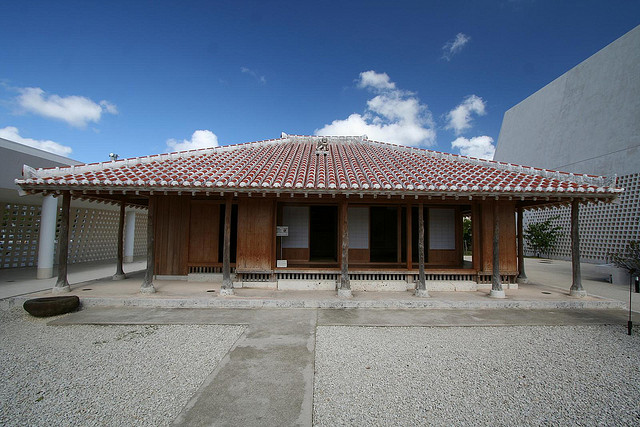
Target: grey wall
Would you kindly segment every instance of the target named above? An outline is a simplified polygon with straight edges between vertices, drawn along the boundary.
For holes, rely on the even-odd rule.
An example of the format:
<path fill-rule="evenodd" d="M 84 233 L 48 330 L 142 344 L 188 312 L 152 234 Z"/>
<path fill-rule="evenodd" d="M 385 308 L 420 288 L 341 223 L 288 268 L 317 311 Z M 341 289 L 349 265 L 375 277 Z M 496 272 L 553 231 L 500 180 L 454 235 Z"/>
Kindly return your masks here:
<path fill-rule="evenodd" d="M 22 177 L 22 168 L 24 164 L 35 168 L 46 167 L 66 166 L 71 165 L 80 164 L 80 162 L 41 150 L 1 138 L 0 139 L 0 200 L 21 203 L 29 203 L 40 204 L 42 197 L 22 197 L 18 196 L 18 188 L 14 183 L 14 179 Z"/>
<path fill-rule="evenodd" d="M 640 171 L 640 25 L 509 110 L 505 113 L 494 158 L 496 160 L 563 171 L 607 176 L 632 174 Z"/>

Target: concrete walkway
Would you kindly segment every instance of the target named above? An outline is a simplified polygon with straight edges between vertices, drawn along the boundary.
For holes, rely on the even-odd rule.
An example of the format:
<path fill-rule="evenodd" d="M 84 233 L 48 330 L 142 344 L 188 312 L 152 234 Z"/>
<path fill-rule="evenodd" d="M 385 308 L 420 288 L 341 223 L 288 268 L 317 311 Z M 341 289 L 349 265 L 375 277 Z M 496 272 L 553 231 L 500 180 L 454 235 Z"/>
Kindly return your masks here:
<path fill-rule="evenodd" d="M 57 265 L 54 269 L 54 277 L 47 279 L 36 279 L 36 267 L 0 269 L 0 300 L 21 295 L 30 294 L 36 292 L 50 290 L 55 284 L 57 280 Z M 103 260 L 101 261 L 87 262 L 68 265 L 68 280 L 71 285 L 82 283 L 99 279 L 110 278 L 116 271 L 116 260 Z M 126 274 L 134 273 L 146 269 L 146 257 L 136 257 L 132 263 L 124 263 L 123 268 Z"/>
<path fill-rule="evenodd" d="M 217 367 L 204 381 L 202 385 L 172 424 L 194 426 L 227 425 L 258 426 L 269 425 L 288 425 L 311 426 L 312 416 L 316 327 L 321 326 L 347 325 L 352 326 L 496 326 L 519 325 L 573 325 L 626 324 L 625 312 L 621 310 L 516 310 L 512 309 L 492 310 L 433 310 L 363 309 L 357 310 L 295 309 L 288 310 L 268 309 L 152 309 L 125 307 L 94 307 L 54 320 L 50 325 L 101 324 L 199 324 L 248 325 L 247 330 Z"/>

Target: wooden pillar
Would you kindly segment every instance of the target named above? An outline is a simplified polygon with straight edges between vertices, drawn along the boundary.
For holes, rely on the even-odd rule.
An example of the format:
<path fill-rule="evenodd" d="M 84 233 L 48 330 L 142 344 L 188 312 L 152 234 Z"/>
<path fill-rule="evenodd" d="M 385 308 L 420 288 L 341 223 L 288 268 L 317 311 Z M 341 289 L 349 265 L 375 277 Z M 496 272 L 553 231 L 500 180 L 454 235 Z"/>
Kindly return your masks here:
<path fill-rule="evenodd" d="M 155 196 L 150 195 L 148 201 L 147 237 L 147 264 L 144 279 L 140 291 L 142 293 L 155 293 L 156 290 L 153 284 L 153 280 L 155 263 L 154 223 L 155 213 Z"/>
<path fill-rule="evenodd" d="M 351 297 L 352 295 L 350 284 L 348 268 L 349 237 L 348 232 L 348 202 L 345 200 L 340 203 L 340 210 L 339 215 L 340 219 L 341 241 L 341 274 L 338 292 L 338 296 L 343 297 Z"/>
<path fill-rule="evenodd" d="M 60 225 L 58 237 L 58 276 L 57 281 L 52 290 L 53 293 L 61 293 L 71 291 L 67 276 L 68 253 L 69 235 L 69 224 L 70 202 L 71 196 L 69 191 L 64 191 L 62 195 L 62 208 Z"/>
<path fill-rule="evenodd" d="M 120 206 L 120 211 L 118 231 L 117 256 L 117 260 L 116 273 L 112 277 L 113 280 L 122 280 L 126 278 L 126 276 L 123 270 L 124 252 L 124 235 L 125 213 L 126 203 L 125 205 L 125 200 L 122 200 Z"/>
<path fill-rule="evenodd" d="M 421 202 L 418 207 L 418 219 L 419 231 L 418 229 L 419 237 L 418 245 L 419 259 L 419 280 L 416 287 L 415 295 L 419 297 L 430 297 L 426 288 L 425 264 L 425 260 L 424 221 L 424 208 Z"/>
<path fill-rule="evenodd" d="M 490 297 L 499 298 L 505 298 L 505 294 L 501 284 L 500 273 L 500 264 L 499 241 L 500 215 L 498 199 L 493 202 L 493 251 L 492 256 L 493 260 L 492 273 L 492 288 L 489 295 Z"/>
<path fill-rule="evenodd" d="M 580 259 L 579 240 L 579 202 L 577 199 L 573 199 L 571 203 L 571 239 L 572 261 L 572 284 L 570 290 L 570 295 L 573 296 L 582 297 L 586 296 L 586 291 L 583 289 L 581 281 Z"/>
<path fill-rule="evenodd" d="M 406 208 L 407 209 L 406 214 L 406 255 L 407 269 L 410 270 L 412 269 L 412 205 L 408 204 Z"/>
<path fill-rule="evenodd" d="M 517 241 L 518 251 L 517 255 L 518 259 L 518 272 L 517 283 L 528 283 L 528 279 L 525 272 L 524 255 L 523 223 L 523 209 L 520 205 L 517 209 Z"/>
<path fill-rule="evenodd" d="M 230 258 L 231 226 L 232 204 L 231 197 L 227 196 L 225 203 L 224 232 L 223 243 L 223 280 L 220 295 L 225 296 L 233 295 L 233 284 L 231 279 L 230 264 Z"/>

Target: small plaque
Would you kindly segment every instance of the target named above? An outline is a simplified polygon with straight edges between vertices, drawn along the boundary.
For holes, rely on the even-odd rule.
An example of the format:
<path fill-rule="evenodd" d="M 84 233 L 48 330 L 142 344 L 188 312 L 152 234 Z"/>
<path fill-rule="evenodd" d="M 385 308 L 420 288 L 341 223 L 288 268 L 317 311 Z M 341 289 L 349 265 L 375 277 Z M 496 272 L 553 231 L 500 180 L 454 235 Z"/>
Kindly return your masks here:
<path fill-rule="evenodd" d="M 277 260 L 277 268 L 286 268 L 287 266 L 287 260 Z"/>
<path fill-rule="evenodd" d="M 287 237 L 288 235 L 288 226 L 277 226 L 276 229 L 276 236 L 281 237 Z"/>

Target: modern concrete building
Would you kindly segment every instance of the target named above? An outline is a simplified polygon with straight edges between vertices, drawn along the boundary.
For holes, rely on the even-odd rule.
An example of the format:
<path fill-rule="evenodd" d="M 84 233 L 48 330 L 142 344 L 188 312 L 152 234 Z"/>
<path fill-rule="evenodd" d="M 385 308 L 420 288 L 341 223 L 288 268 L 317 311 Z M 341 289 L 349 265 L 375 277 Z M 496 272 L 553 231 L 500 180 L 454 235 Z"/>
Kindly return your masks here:
<path fill-rule="evenodd" d="M 26 164 L 46 168 L 56 168 L 80 164 L 80 162 L 28 146 L 0 138 L 0 269 L 36 266 L 38 278 L 52 278 L 57 236 L 59 225 L 59 198 L 55 198 L 53 194 L 43 195 L 19 195 L 19 188 L 14 181 L 22 176 L 22 166 Z M 115 259 L 117 249 L 118 207 L 77 199 L 71 206 L 72 229 L 69 250 L 69 263 L 107 259 Z M 145 250 L 146 211 L 130 209 L 127 213 L 127 235 L 125 247 L 125 261 L 132 260 L 134 255 L 143 255 Z M 135 238 L 138 234 L 137 245 Z"/>
<path fill-rule="evenodd" d="M 580 212 L 581 252 L 584 260 L 598 263 L 606 262 L 609 254 L 623 249 L 630 240 L 640 240 L 640 25 L 507 111 L 504 116 L 494 160 L 535 166 L 543 168 L 570 172 L 617 177 L 617 186 L 625 189 L 619 200 L 611 204 L 586 205 Z M 566 259 L 570 257 L 569 208 L 555 208 L 547 210 L 525 212 L 525 221 L 540 221 L 558 216 L 553 223 L 563 226 L 563 234 L 557 246 L 549 255 L 554 258 Z"/>

